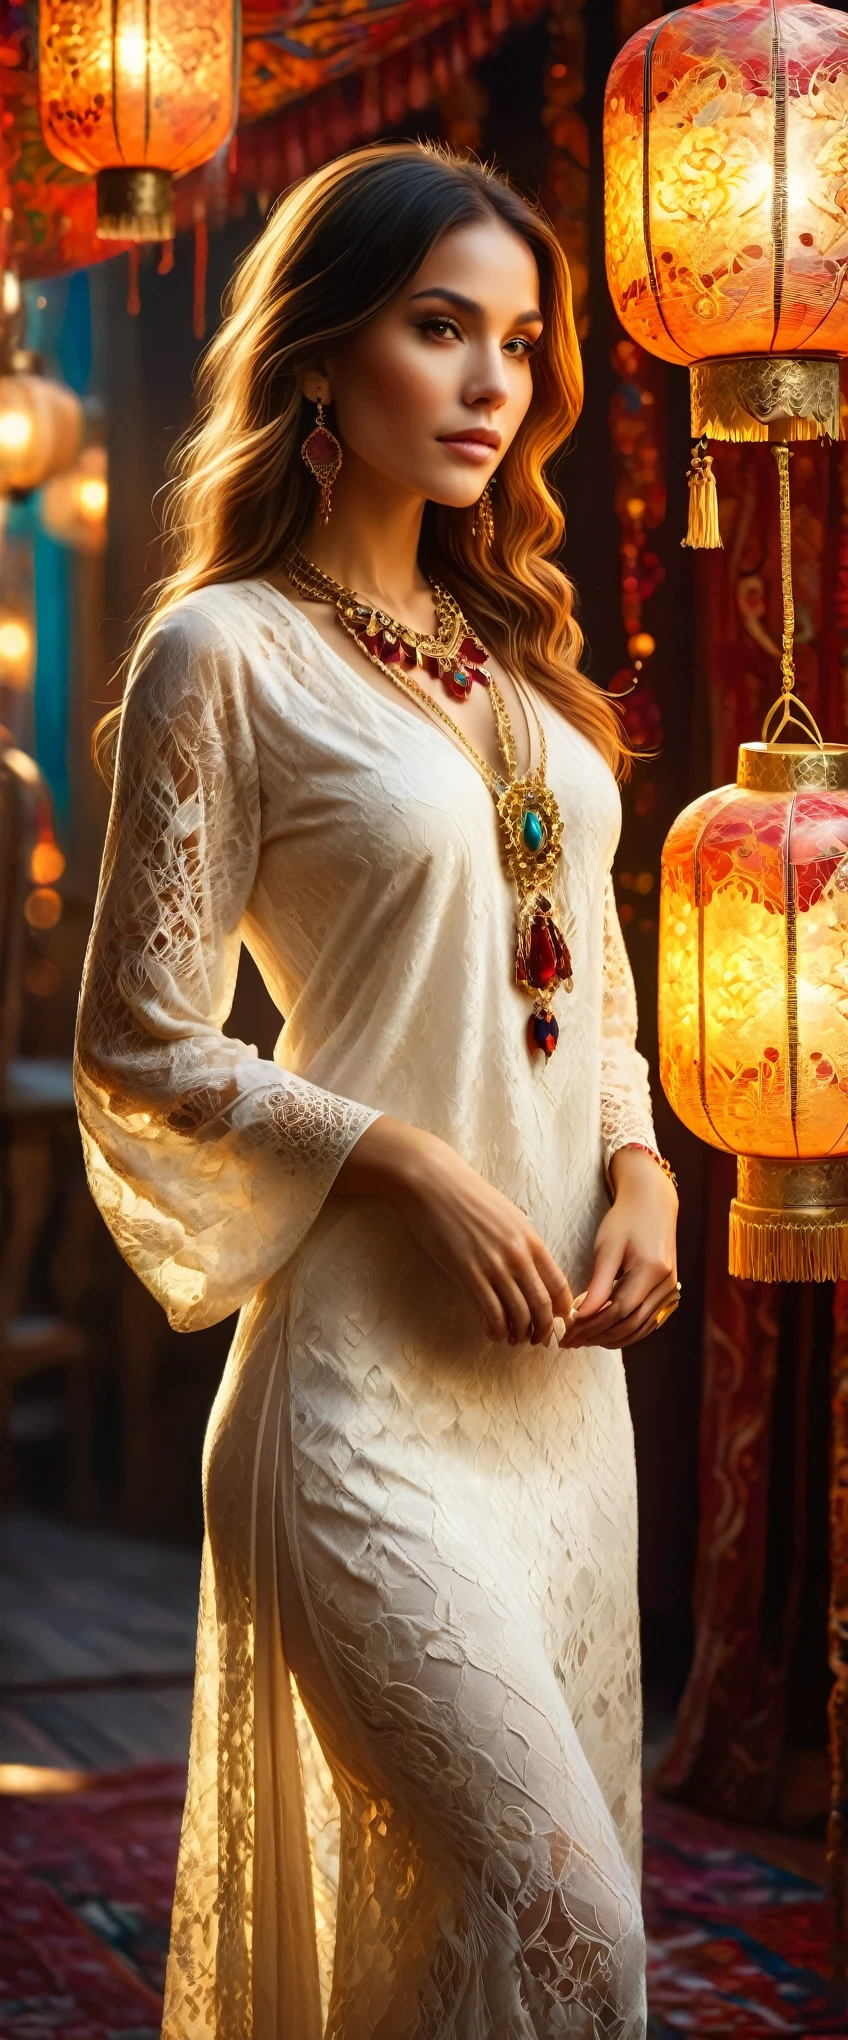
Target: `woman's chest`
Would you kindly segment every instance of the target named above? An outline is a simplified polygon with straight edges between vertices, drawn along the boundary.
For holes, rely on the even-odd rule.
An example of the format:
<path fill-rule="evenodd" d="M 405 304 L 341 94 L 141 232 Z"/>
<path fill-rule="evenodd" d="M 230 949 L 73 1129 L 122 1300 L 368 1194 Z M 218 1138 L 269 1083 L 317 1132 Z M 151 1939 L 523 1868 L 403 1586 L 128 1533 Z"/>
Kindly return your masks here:
<path fill-rule="evenodd" d="M 497 799 L 510 770 L 503 762 L 498 785 L 459 710 L 451 729 L 384 698 L 354 675 L 345 689 L 308 690 L 292 684 L 283 695 L 264 693 L 257 702 L 255 723 L 262 803 L 262 849 L 282 852 L 293 868 L 307 874 L 321 864 L 384 876 L 444 864 L 456 873 L 473 872 L 481 884 L 503 872 L 504 840 Z M 620 828 L 620 802 L 614 779 L 597 751 L 565 718 L 528 692 L 524 729 L 517 733 L 520 753 L 511 764 L 516 777 L 530 750 L 532 774 L 540 774 L 554 798 L 561 818 L 564 862 L 573 870 L 605 877 Z"/>

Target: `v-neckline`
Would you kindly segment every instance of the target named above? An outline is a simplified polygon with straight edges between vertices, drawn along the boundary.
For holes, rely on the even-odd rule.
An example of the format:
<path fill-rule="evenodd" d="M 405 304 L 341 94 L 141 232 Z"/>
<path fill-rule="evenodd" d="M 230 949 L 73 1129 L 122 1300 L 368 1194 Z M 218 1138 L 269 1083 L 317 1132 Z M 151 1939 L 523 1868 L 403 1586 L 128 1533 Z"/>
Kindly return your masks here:
<path fill-rule="evenodd" d="M 365 690 L 392 715 L 414 721 L 428 730 L 437 738 L 448 743 L 485 785 L 485 779 L 458 735 L 454 737 L 448 728 L 423 708 L 419 711 L 411 705 L 407 707 L 401 688 L 396 689 L 400 698 L 396 700 L 374 685 L 337 650 L 329 644 L 310 617 L 273 582 L 257 575 L 246 584 L 267 591 L 306 627 L 307 633 L 324 655 L 329 657 L 359 687 Z M 516 775 L 522 778 L 537 770 L 540 762 L 541 724 L 534 704 L 529 703 L 522 683 L 512 674 L 512 683 L 520 702 L 525 724 L 525 737 L 528 759 L 524 772 Z M 497 778 L 504 777 L 495 767 L 490 767 Z"/>

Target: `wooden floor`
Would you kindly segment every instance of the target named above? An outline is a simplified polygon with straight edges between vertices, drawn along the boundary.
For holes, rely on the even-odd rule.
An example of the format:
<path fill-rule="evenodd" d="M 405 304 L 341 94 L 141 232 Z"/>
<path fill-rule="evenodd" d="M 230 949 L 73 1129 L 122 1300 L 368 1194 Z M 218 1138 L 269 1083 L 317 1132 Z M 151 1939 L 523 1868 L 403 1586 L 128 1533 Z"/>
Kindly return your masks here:
<path fill-rule="evenodd" d="M 187 1755 L 200 1556 L 191 1550 L 78 1529 L 35 1516 L 12 1516 L 0 1521 L 0 1763 L 97 1771 L 146 1762 L 183 1762 Z"/>

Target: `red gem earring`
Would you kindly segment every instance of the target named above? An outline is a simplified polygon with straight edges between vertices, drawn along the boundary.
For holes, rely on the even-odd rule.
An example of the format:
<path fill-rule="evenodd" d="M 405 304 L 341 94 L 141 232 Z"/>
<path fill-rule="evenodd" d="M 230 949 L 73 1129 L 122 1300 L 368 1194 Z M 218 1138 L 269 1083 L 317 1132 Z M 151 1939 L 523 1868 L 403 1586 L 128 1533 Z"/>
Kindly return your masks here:
<path fill-rule="evenodd" d="M 325 524 L 329 521 L 332 487 L 342 465 L 342 451 L 341 444 L 325 423 L 323 402 L 318 398 L 315 425 L 301 445 L 302 458 L 319 485 L 321 518 Z"/>

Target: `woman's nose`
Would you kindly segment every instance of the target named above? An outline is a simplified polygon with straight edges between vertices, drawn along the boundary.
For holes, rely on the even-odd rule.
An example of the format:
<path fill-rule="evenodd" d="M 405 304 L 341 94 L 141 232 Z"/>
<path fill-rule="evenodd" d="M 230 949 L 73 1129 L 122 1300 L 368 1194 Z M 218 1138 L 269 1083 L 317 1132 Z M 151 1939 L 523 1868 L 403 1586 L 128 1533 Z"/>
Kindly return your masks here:
<path fill-rule="evenodd" d="M 466 380 L 464 396 L 466 402 L 479 407 L 485 404 L 497 409 L 507 401 L 509 390 L 504 361 L 499 348 L 493 344 L 492 350 L 486 349 Z"/>

